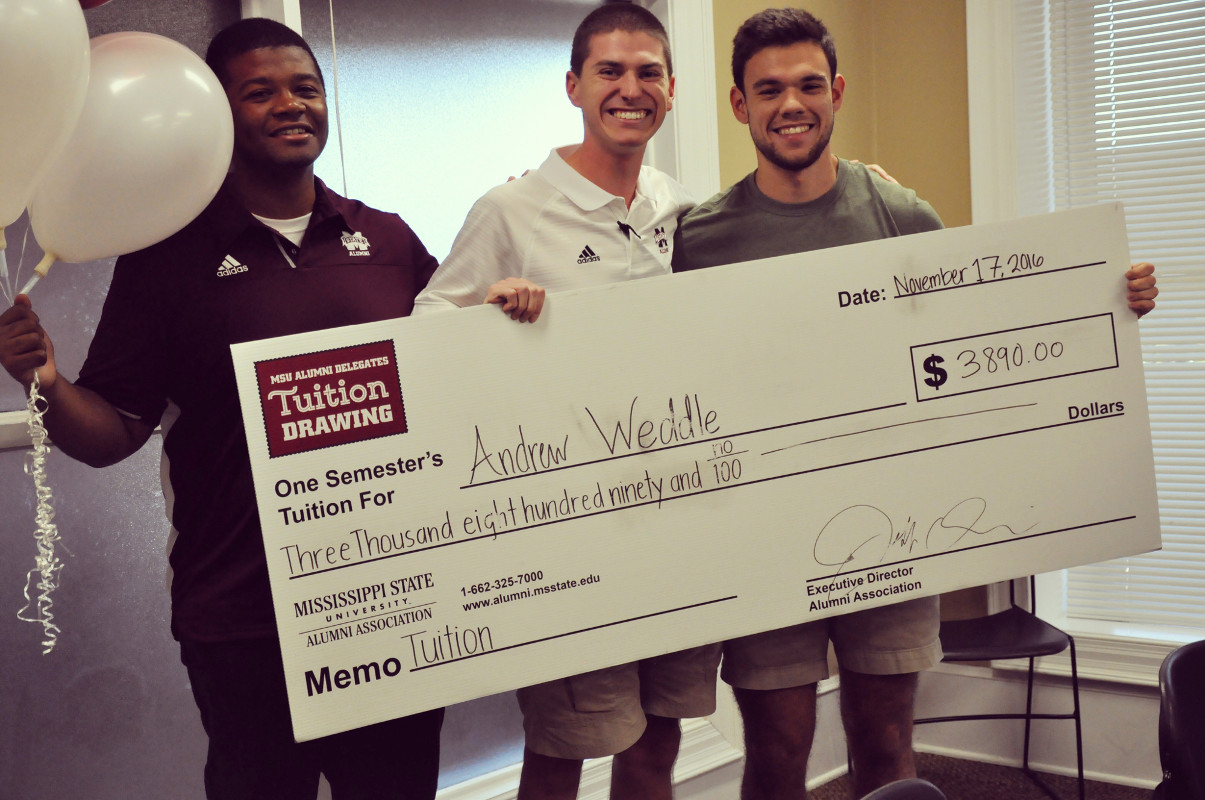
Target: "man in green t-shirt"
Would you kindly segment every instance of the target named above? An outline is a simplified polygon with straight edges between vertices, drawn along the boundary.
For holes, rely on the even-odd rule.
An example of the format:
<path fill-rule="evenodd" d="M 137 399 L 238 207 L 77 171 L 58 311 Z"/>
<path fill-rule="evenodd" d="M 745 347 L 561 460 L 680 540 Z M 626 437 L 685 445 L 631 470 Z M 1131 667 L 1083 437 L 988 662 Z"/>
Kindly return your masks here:
<path fill-rule="evenodd" d="M 844 100 L 845 80 L 837 71 L 834 40 L 820 21 L 801 9 L 770 9 L 754 15 L 739 28 L 733 44 L 731 104 L 737 120 L 747 125 L 758 154 L 756 171 L 682 217 L 672 253 L 675 271 L 740 262 L 937 229 L 943 226 L 933 208 L 910 191 L 859 164 L 834 157 L 829 146 L 836 113 Z M 721 677 L 732 686 L 744 721 L 746 756 L 742 800 L 805 797 L 806 768 L 816 722 L 816 682 L 828 676 L 828 644 L 832 641 L 840 669 L 842 717 L 852 761 L 854 796 L 860 797 L 891 781 L 915 776 L 912 749 L 913 701 L 919 672 L 941 661 L 938 597 L 928 597 L 806 623 L 725 642 Z M 1140 315 L 1153 308 L 1156 291 L 1152 265 L 1139 263 L 1127 273 L 1130 307 Z"/>

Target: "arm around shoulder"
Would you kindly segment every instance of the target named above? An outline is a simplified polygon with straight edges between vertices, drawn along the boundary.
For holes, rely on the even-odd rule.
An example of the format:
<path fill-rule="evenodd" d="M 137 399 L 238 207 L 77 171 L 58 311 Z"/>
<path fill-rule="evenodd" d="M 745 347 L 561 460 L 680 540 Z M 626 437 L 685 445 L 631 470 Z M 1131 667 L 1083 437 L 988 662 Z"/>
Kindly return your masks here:
<path fill-rule="evenodd" d="M 872 191 L 876 192 L 886 205 L 900 235 L 906 235 L 944 229 L 944 224 L 933 206 L 922 198 L 912 189 L 902 185 L 896 181 L 882 179 L 868 168 L 866 173 Z"/>
<path fill-rule="evenodd" d="M 918 233 L 944 229 L 944 224 L 935 209 L 926 201 L 908 190 L 911 195 L 911 202 L 907 208 L 906 219 L 900 220 L 901 234 Z"/>
<path fill-rule="evenodd" d="M 683 272 L 712 266 L 724 262 L 717 259 L 717 252 L 725 248 L 715 246 L 720 242 L 731 240 L 730 229 L 725 208 L 728 196 L 736 190 L 734 186 L 699 204 L 679 217 L 673 241 L 672 258 L 672 272 Z"/>

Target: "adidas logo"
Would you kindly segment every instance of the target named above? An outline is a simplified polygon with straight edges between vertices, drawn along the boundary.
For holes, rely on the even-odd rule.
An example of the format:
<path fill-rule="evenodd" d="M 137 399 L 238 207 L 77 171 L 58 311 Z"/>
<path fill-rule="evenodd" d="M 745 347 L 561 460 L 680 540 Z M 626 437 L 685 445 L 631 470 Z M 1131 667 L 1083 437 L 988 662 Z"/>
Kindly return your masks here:
<path fill-rule="evenodd" d="M 223 260 L 216 273 L 218 277 L 225 277 L 248 271 L 248 267 L 240 263 L 230 255 L 226 255 Z"/>
<path fill-rule="evenodd" d="M 596 255 L 594 251 L 588 245 L 583 248 L 580 254 L 577 264 L 583 264 L 600 261 L 600 257 Z"/>

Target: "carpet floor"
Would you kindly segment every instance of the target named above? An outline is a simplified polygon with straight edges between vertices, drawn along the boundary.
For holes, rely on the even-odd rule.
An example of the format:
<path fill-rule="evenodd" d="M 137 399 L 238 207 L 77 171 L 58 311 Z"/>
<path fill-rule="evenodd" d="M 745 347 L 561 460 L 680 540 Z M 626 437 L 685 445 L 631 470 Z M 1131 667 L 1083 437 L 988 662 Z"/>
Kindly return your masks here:
<path fill-rule="evenodd" d="M 1050 800 L 1019 768 L 982 763 L 919 753 L 917 757 L 918 775 L 939 787 L 949 800 Z M 1086 784 L 1085 800 L 1151 800 L 1153 792 L 1149 790 L 1088 780 Z M 842 777 L 809 792 L 809 800 L 850 800 L 849 785 L 846 777 Z M 1043 778 L 1062 800 L 1078 800 L 1077 781 L 1072 777 L 1043 774 Z"/>

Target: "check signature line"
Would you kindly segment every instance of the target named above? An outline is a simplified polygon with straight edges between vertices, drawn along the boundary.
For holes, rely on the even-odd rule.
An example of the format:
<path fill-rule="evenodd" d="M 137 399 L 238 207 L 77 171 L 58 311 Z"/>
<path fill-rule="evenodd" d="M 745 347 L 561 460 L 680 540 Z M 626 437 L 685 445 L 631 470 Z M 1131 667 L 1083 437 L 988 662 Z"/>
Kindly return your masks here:
<path fill-rule="evenodd" d="M 468 539 L 458 539 L 441 544 L 399 552 L 295 575 L 289 576 L 288 580 L 296 580 L 339 570 L 357 567 L 370 563 L 427 552 L 435 549 L 494 539 L 500 536 L 652 505 L 656 506 L 673 501 L 716 492 L 742 488 L 785 478 L 795 477 L 850 466 L 999 438 L 1100 421 L 1121 416 L 1125 413 L 1118 413 L 964 440 L 945 443 L 814 468 L 690 492 L 602 510 L 590 513 L 534 523 Z"/>
<path fill-rule="evenodd" d="M 1137 519 L 1136 515 L 1120 517 L 1092 522 L 1036 533 L 1012 537 L 993 542 L 989 542 L 895 561 L 885 562 L 862 568 L 838 572 L 805 580 L 805 583 L 813 583 L 870 571 L 881 570 L 887 567 L 913 563 L 946 555 L 1019 542 L 1030 539 L 1094 527 L 1130 521 Z"/>
<path fill-rule="evenodd" d="M 957 285 L 895 295 L 895 299 L 899 299 L 967 288 L 989 284 L 996 284 L 1010 280 L 1051 275 L 1061 272 L 1097 266 L 1108 263 L 1103 261 L 1079 264 L 1056 269 L 1044 270 L 1040 272 L 1029 272 L 1009 277 L 979 280 Z"/>
<path fill-rule="evenodd" d="M 480 487 L 572 469 L 656 453 L 668 451 L 682 447 L 693 446 L 771 431 L 786 429 L 792 427 L 882 411 L 907 406 L 907 401 L 792 422 L 704 439 L 698 439 L 674 445 L 646 450 L 642 450 L 578 463 L 485 481 L 459 486 L 461 490 Z"/>
<path fill-rule="evenodd" d="M 798 447 L 846 437 L 881 431 L 904 426 L 956 418 L 1036 406 L 1038 403 L 1026 403 L 995 408 L 937 416 L 908 421 L 829 436 L 797 443 L 763 452 L 762 455 L 770 455 Z"/>
<path fill-rule="evenodd" d="M 529 641 L 481 652 L 471 655 L 439 662 L 421 667 L 416 667 L 409 669 L 412 673 L 498 653 L 558 639 L 590 632 L 645 619 L 671 614 L 737 599 L 739 595 L 733 595 L 675 608 L 659 611 L 549 636 Z"/>

